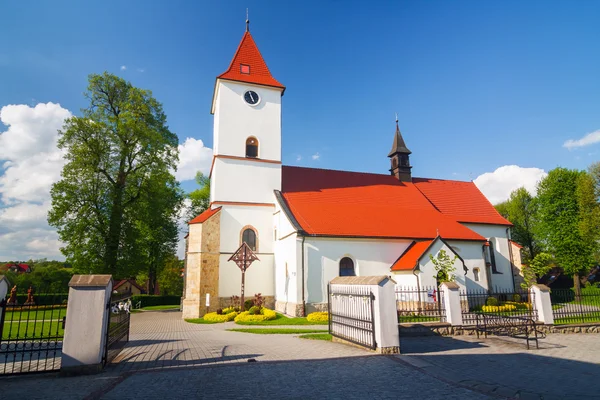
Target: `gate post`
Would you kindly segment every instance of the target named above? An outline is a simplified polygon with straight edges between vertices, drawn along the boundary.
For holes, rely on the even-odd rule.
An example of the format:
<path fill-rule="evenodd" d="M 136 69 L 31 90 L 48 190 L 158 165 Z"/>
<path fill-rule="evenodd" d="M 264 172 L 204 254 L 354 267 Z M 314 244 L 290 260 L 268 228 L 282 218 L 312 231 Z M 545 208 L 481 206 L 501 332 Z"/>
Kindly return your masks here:
<path fill-rule="evenodd" d="M 538 320 L 542 322 L 547 325 L 554 325 L 554 318 L 551 301 L 550 293 L 550 289 L 545 285 L 539 284 L 535 284 L 531 286 L 531 290 L 533 297 L 533 306 L 536 308 L 538 316 Z"/>
<path fill-rule="evenodd" d="M 459 290 L 460 288 L 458 284 L 454 282 L 443 282 L 440 286 L 442 287 L 443 299 L 446 317 L 446 322 L 450 323 L 453 326 L 462 326 L 463 324 L 462 312 L 460 300 L 460 294 Z"/>
<path fill-rule="evenodd" d="M 65 329 L 62 353 L 61 374 L 66 375 L 73 375 L 95 373 L 100 372 L 103 366 L 102 361 L 106 344 L 106 336 L 109 320 L 107 305 L 110 301 L 113 284 L 112 275 L 74 275 L 69 283 L 69 294 Z"/>

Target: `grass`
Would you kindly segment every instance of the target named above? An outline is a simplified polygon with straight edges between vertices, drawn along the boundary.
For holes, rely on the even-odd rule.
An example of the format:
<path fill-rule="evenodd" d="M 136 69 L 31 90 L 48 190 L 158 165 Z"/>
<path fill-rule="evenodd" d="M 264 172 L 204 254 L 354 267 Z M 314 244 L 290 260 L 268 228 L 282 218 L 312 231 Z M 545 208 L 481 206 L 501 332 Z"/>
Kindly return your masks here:
<path fill-rule="evenodd" d="M 7 322 L 4 323 L 2 335 L 2 339 L 41 339 L 49 337 L 63 337 L 64 331 L 62 328 L 62 322 L 56 321 L 48 321 L 41 323 L 35 323 L 31 321 L 11 322 Z"/>
<path fill-rule="evenodd" d="M 304 334 L 299 336 L 299 338 L 314 340 L 319 340 L 332 341 L 332 335 L 328 333 L 319 333 L 317 334 Z"/>
<path fill-rule="evenodd" d="M 440 318 L 439 317 L 427 316 L 406 316 L 402 315 L 398 317 L 398 322 L 401 323 L 406 323 L 431 322 L 439 322 Z"/>
<path fill-rule="evenodd" d="M 320 322 L 313 322 L 307 321 L 306 317 L 299 317 L 289 318 L 277 312 L 277 316 L 274 320 L 264 321 L 258 321 L 236 322 L 236 324 L 243 325 L 265 326 L 276 325 L 286 326 L 293 325 L 297 326 L 302 325 L 328 325 L 328 321 Z"/>
<path fill-rule="evenodd" d="M 32 320 L 41 320 L 58 319 L 62 319 L 66 314 L 66 307 L 60 307 L 62 308 L 57 308 L 42 310 L 20 310 L 10 311 L 8 308 L 5 314 L 5 321 L 8 322 L 12 321 L 14 322 Z"/>
<path fill-rule="evenodd" d="M 211 324 L 218 323 L 220 322 L 212 321 L 207 321 L 202 318 L 198 318 L 196 319 L 185 319 L 185 321 L 189 323 L 200 324 Z"/>
<path fill-rule="evenodd" d="M 262 328 L 264 329 L 256 328 L 238 328 L 234 329 L 227 329 L 229 331 L 258 334 L 295 334 L 318 333 L 324 333 L 329 331 L 323 330 L 302 329 L 284 328 Z"/>
<path fill-rule="evenodd" d="M 576 315 L 568 316 L 560 318 L 555 318 L 554 323 L 559 325 L 566 324 L 594 323 L 600 323 L 600 315 L 597 311 L 593 313 L 591 313 L 580 315 Z"/>
<path fill-rule="evenodd" d="M 160 310 L 169 310 L 178 309 L 181 307 L 178 305 L 160 305 L 156 306 L 149 306 L 141 308 L 141 310 L 147 311 Z"/>

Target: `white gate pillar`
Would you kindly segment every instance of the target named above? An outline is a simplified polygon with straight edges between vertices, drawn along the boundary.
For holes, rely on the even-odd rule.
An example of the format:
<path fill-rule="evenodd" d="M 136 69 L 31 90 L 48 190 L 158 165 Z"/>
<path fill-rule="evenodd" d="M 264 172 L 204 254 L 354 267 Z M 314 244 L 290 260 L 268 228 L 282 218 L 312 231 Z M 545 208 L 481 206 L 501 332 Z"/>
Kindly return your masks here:
<path fill-rule="evenodd" d="M 463 322 L 462 315 L 460 299 L 460 288 L 458 284 L 454 282 L 444 282 L 440 285 L 443 295 L 443 305 L 445 309 L 446 321 L 453 326 L 462 326 Z"/>
<path fill-rule="evenodd" d="M 96 373 L 102 370 L 102 364 L 106 343 L 106 336 L 109 320 L 107 305 L 110 300 L 113 284 L 112 275 L 74 275 L 69 283 L 69 293 L 62 351 L 61 374 L 70 375 Z"/>
<path fill-rule="evenodd" d="M 538 316 L 538 320 L 542 322 L 547 325 L 554 325 L 554 318 L 551 301 L 550 294 L 550 290 L 548 286 L 540 284 L 535 284 L 531 286 L 531 291 L 533 298 L 534 302 L 534 306 L 537 311 Z"/>

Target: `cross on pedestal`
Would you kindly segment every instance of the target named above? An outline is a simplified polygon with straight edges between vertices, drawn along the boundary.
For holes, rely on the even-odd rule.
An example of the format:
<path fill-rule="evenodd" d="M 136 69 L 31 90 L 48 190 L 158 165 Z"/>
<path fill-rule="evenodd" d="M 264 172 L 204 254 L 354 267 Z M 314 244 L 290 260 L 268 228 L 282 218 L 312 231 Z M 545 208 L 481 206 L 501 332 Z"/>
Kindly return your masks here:
<path fill-rule="evenodd" d="M 244 311 L 244 300 L 245 278 L 245 273 L 246 271 L 254 261 L 259 260 L 259 259 L 249 247 L 246 242 L 243 242 L 241 246 L 236 251 L 227 261 L 234 261 L 238 267 L 242 271 L 241 290 L 241 311 Z"/>

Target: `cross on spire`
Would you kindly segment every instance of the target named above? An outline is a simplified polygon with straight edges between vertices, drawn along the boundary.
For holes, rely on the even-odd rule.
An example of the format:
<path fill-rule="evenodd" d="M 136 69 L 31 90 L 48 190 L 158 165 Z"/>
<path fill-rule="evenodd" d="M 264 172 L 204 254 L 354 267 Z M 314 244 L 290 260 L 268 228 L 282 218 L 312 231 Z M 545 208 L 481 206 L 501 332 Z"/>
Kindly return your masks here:
<path fill-rule="evenodd" d="M 249 20 L 249 16 L 248 7 L 246 10 L 246 32 L 249 32 L 249 26 L 250 22 Z"/>

